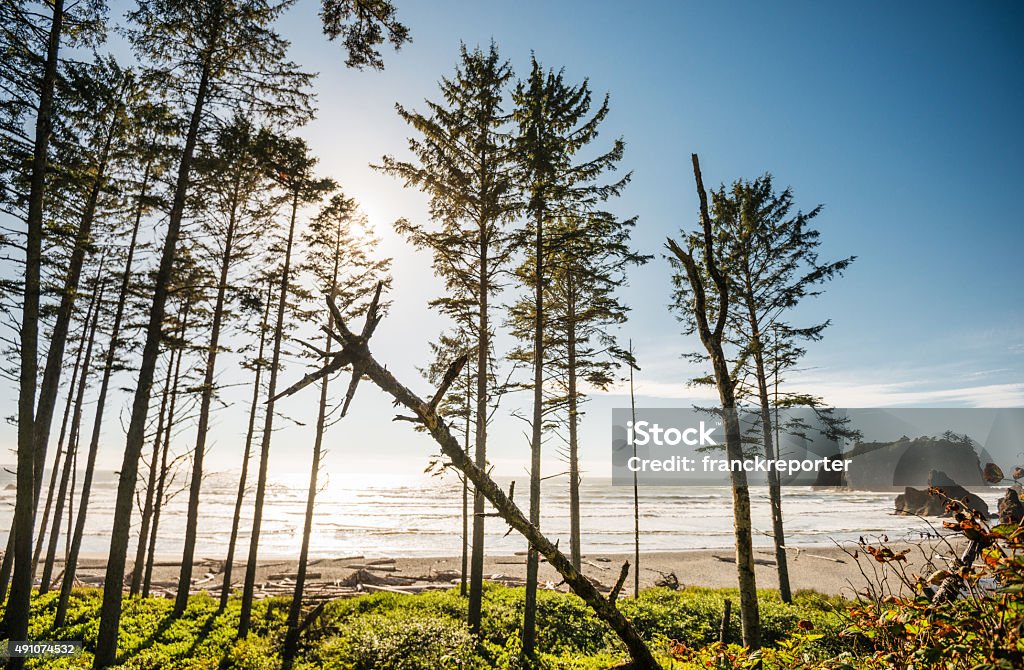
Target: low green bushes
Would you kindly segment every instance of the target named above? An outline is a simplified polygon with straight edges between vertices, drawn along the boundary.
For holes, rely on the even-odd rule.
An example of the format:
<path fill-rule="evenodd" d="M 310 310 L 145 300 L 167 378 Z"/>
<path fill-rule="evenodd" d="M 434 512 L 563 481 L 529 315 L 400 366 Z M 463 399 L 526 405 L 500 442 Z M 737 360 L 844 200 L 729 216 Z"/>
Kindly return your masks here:
<path fill-rule="evenodd" d="M 519 639 L 523 605 L 523 589 L 487 585 L 484 596 L 484 622 L 479 641 L 466 628 L 466 601 L 455 590 L 414 595 L 379 593 L 331 602 L 307 632 L 293 670 L 467 670 L 521 667 Z M 250 637 L 240 641 L 235 639 L 240 605 L 233 599 L 224 612 L 217 612 L 217 600 L 202 594 L 192 598 L 183 617 L 173 618 L 171 601 L 160 598 L 125 598 L 119 647 L 121 667 L 127 670 L 184 669 L 279 670 L 288 599 L 267 599 L 256 603 Z M 622 599 L 618 604 L 669 667 L 682 667 L 673 658 L 673 649 L 702 647 L 717 639 L 725 598 L 739 602 L 735 591 L 704 589 L 649 589 L 638 599 Z M 541 668 L 581 670 L 610 667 L 625 660 L 625 653 L 614 634 L 574 595 L 541 590 L 538 600 L 538 663 Z M 811 647 L 824 654 L 843 642 L 836 634 L 842 628 L 841 601 L 810 593 L 799 593 L 793 605 L 782 604 L 774 592 L 760 593 L 764 641 L 770 646 L 786 640 L 802 621 L 820 635 Z M 52 629 L 56 601 L 53 593 L 34 598 L 31 636 L 36 639 L 82 639 L 86 652 L 73 659 L 32 659 L 29 668 L 88 668 L 98 629 L 101 590 L 85 588 L 74 591 L 66 626 Z M 735 613 L 731 625 L 733 641 L 739 641 L 739 617 Z"/>

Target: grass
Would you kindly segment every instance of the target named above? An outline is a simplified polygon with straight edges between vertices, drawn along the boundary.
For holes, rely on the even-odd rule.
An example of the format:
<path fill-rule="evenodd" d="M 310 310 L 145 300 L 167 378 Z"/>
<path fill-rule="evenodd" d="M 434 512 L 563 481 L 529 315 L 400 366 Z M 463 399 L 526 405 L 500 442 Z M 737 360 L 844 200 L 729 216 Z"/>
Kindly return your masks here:
<path fill-rule="evenodd" d="M 330 603 L 308 631 L 293 670 L 431 670 L 523 667 L 519 659 L 519 633 L 523 604 L 523 589 L 488 585 L 484 596 L 484 622 L 479 641 L 470 634 L 465 624 L 466 602 L 455 590 L 414 595 L 377 593 Z M 162 668 L 201 669 L 275 670 L 282 668 L 280 656 L 288 599 L 278 598 L 259 601 L 254 609 L 252 630 L 247 640 L 235 640 L 240 602 L 232 600 L 224 612 L 217 613 L 218 602 L 208 595 L 193 596 L 183 617 L 172 618 L 172 601 L 160 598 L 125 598 L 118 649 L 120 668 L 137 670 Z M 619 605 L 665 662 L 665 667 L 686 667 L 671 660 L 670 652 L 681 643 L 693 649 L 716 641 L 725 598 L 738 602 L 736 590 L 690 589 L 680 591 L 649 589 L 638 599 L 623 599 Z M 586 670 L 611 667 L 627 659 L 616 637 L 573 595 L 542 590 L 538 605 L 538 667 Z M 810 622 L 820 637 L 813 645 L 822 656 L 838 653 L 841 640 L 836 634 L 845 624 L 841 601 L 811 592 L 798 593 L 792 605 L 782 604 L 776 592 L 762 591 L 760 595 L 764 644 L 771 646 L 787 640 L 801 621 Z M 30 668 L 90 668 L 98 628 L 101 590 L 85 588 L 74 591 L 65 627 L 53 629 L 56 593 L 34 598 L 30 637 L 39 640 L 84 640 L 84 653 L 72 659 L 32 659 Z M 734 606 L 731 627 L 734 642 L 738 642 L 739 622 Z"/>

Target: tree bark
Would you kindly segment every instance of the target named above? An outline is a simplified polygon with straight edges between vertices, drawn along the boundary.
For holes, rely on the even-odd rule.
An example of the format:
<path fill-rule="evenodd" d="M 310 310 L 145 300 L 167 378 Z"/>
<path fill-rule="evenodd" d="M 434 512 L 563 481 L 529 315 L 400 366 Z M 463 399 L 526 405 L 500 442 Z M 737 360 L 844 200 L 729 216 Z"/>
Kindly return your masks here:
<path fill-rule="evenodd" d="M 54 497 L 58 483 L 58 474 L 61 470 L 61 460 L 66 448 L 67 429 L 69 424 L 77 388 L 82 359 L 85 348 L 88 329 L 87 324 L 89 320 L 88 315 L 83 324 L 68 390 L 57 447 L 54 458 L 43 516 L 39 525 L 39 532 L 33 557 L 34 567 L 33 574 L 37 571 L 46 534 L 45 530 L 50 521 L 50 516 Z"/>
<path fill-rule="evenodd" d="M 255 371 L 246 438 L 238 487 L 227 554 L 223 571 L 223 582 L 220 599 L 219 610 L 224 611 L 231 592 L 233 565 L 247 477 L 260 393 L 260 384 L 270 307 L 273 296 L 273 282 L 269 281 L 267 295 L 261 326 L 258 353 L 255 365 Z"/>
<path fill-rule="evenodd" d="M 74 497 L 73 492 L 77 490 L 78 461 L 79 463 L 77 444 L 72 456 L 71 480 L 70 485 L 70 493 L 68 498 L 67 521 L 65 533 L 65 540 L 64 563 L 66 567 L 70 554 L 71 540 L 73 529 Z"/>
<path fill-rule="evenodd" d="M 575 288 L 570 277 L 568 289 L 567 329 L 568 409 L 569 457 L 570 549 L 572 564 L 578 571 L 582 568 L 580 515 L 580 497 L 579 492 L 580 480 L 578 442 L 578 406 L 577 379 L 575 305 Z"/>
<path fill-rule="evenodd" d="M 69 492 L 68 487 L 80 440 L 80 429 L 82 417 L 85 391 L 88 385 L 92 364 L 92 355 L 102 303 L 103 285 L 96 285 L 86 317 L 89 331 L 83 361 L 81 378 L 78 385 L 68 441 L 68 456 L 65 460 L 56 501 L 56 506 L 38 593 L 43 594 L 49 592 L 61 526 L 63 522 L 63 510 L 65 499 L 71 499 L 74 495 L 74 488 Z"/>
<path fill-rule="evenodd" d="M 104 185 L 108 158 L 116 127 L 116 119 L 110 123 L 98 162 L 97 169 L 77 231 L 53 328 L 42 380 L 36 414 L 35 437 L 36 449 L 35 475 L 36 479 L 35 502 L 38 506 L 50 430 L 60 384 L 60 376 L 71 321 L 83 267 L 92 235 L 92 229 L 99 197 Z M 47 593 L 56 549 L 56 538 L 51 537 L 40 593 Z M 75 449 L 77 454 L 81 410 L 79 406 L 74 414 L 77 422 L 73 424 Z M 54 524 L 54 535 L 59 535 L 60 519 L 63 500 L 58 498 L 57 520 Z M 61 483 L 65 492 L 68 484 L 65 478 Z M 88 372 L 90 362 L 87 356 L 85 368 Z"/>
<path fill-rule="evenodd" d="M 187 606 L 192 574 L 198 523 L 200 497 L 207 437 L 214 387 L 216 364 L 230 269 L 233 258 L 233 243 L 235 237 L 238 189 L 236 180 L 233 205 L 225 238 L 218 285 L 201 395 L 201 400 L 189 493 L 185 537 L 174 610 L 174 614 L 180 616 Z"/>
<path fill-rule="evenodd" d="M 294 658 L 297 648 L 300 631 L 299 617 L 301 610 L 313 517 L 322 447 L 327 415 L 327 403 L 330 374 L 322 377 L 317 421 L 305 512 L 302 540 L 293 597 L 289 609 L 283 658 L 288 666 Z M 337 287 L 342 250 L 342 228 L 338 225 L 334 242 L 331 287 Z M 332 337 L 328 335 L 324 346 L 325 358 L 329 359 L 332 345 Z M 327 325 L 328 330 L 333 324 L 333 318 L 329 314 Z"/>
<path fill-rule="evenodd" d="M 785 603 L 792 603 L 792 596 L 789 578 L 782 507 L 781 483 L 778 471 L 773 468 L 768 471 L 768 482 L 776 561 L 779 582 L 780 598 Z M 754 356 L 759 396 L 760 413 L 766 460 L 776 460 L 776 449 L 773 437 L 773 427 L 761 338 L 752 304 L 750 310 Z"/>
<path fill-rule="evenodd" d="M 529 521 L 536 528 L 540 529 L 541 483 L 541 456 L 543 420 L 544 293 L 543 288 L 544 267 L 543 260 L 543 215 L 538 215 L 535 220 L 534 253 L 535 257 L 534 278 L 534 331 L 533 354 L 534 375 L 529 504 Z M 536 548 L 530 544 L 528 548 L 522 641 L 524 657 L 531 658 L 535 655 L 537 597 L 539 562 L 539 556 Z"/>
<path fill-rule="evenodd" d="M 634 470 L 633 475 L 634 529 L 634 598 L 639 597 L 640 587 L 640 539 L 638 477 L 638 473 Z M 636 409 L 634 389 L 634 377 L 635 361 L 631 339 L 629 343 L 630 363 L 630 396 L 631 418 L 634 426 L 636 424 Z M 633 447 L 633 457 L 637 456 L 635 441 Z"/>
<path fill-rule="evenodd" d="M 316 429 L 305 512 L 302 539 L 293 596 L 289 609 L 286 625 L 287 630 L 283 653 L 283 658 L 287 666 L 294 658 L 297 650 L 299 635 L 299 617 L 301 612 L 314 508 L 317 489 L 318 475 L 327 411 L 327 396 L 330 375 L 325 375 L 322 380 Z M 330 353 L 333 339 L 327 336 L 324 351 Z M 337 275 L 337 263 L 334 274 Z"/>
<path fill-rule="evenodd" d="M 487 407 L 487 379 L 489 342 L 488 299 L 489 284 L 488 277 L 488 243 L 485 225 L 480 225 L 480 265 L 478 306 L 479 310 L 477 361 L 477 383 L 475 441 L 475 465 L 482 470 L 486 469 Z M 468 625 L 473 634 L 479 633 L 481 625 L 484 557 L 484 534 L 485 530 L 484 497 L 480 490 L 475 488 L 473 499 L 473 519 L 468 614 Z"/>
<path fill-rule="evenodd" d="M 754 568 L 749 492 L 745 471 L 731 471 L 734 514 L 734 535 L 736 547 L 736 558 L 740 596 L 740 610 L 744 645 L 752 649 L 760 649 L 760 625 Z M 743 460 L 740 428 L 735 410 L 735 401 L 730 388 L 728 393 L 720 393 L 726 414 L 725 421 L 727 448 L 727 456 L 729 460 Z M 723 359 L 720 372 L 729 373 Z"/>
<path fill-rule="evenodd" d="M 0 637 L 24 640 L 28 632 L 33 571 L 32 559 L 36 481 L 35 468 L 35 403 L 36 395 L 41 259 L 43 233 L 43 207 L 48 148 L 51 133 L 53 97 L 63 19 L 63 0 L 54 0 L 52 18 L 42 79 L 36 121 L 27 218 L 26 259 L 20 340 L 17 457 L 17 489 L 10 544 L 13 569 L 10 591 L 0 627 Z M 6 594 L 10 567 L 0 567 L 0 599 Z M 24 658 L 11 658 L 8 667 L 20 670 L 25 664 Z M 4 560 L 5 566 L 11 566 L 11 560 Z"/>
<path fill-rule="evenodd" d="M 255 496 L 253 521 L 241 607 L 238 635 L 239 640 L 245 638 L 249 631 L 252 602 L 254 597 L 255 577 L 258 560 L 258 550 L 267 478 L 267 473 L 274 419 L 275 396 L 290 278 L 291 258 L 299 198 L 299 194 L 297 190 L 293 196 L 291 215 L 281 278 L 276 320 L 272 358 L 269 374 L 268 387 L 268 400 L 266 405 L 256 492 Z"/>
<path fill-rule="evenodd" d="M 460 588 L 460 596 L 466 597 L 468 593 L 469 543 L 469 482 L 463 475 L 462 480 L 462 546 Z M 465 426 L 464 437 L 464 451 L 468 457 L 470 453 L 471 420 L 472 412 L 471 405 L 472 401 L 471 392 L 471 376 L 467 373 Z"/>
<path fill-rule="evenodd" d="M 102 611 L 93 667 L 97 670 L 115 664 L 118 639 L 124 576 L 139 458 L 145 441 L 145 428 L 153 379 L 158 357 L 166 302 L 189 184 L 191 166 L 210 81 L 209 55 L 204 63 L 176 180 L 175 191 L 162 254 L 155 282 L 153 299 L 137 384 L 120 475 L 105 579 Z"/>
<path fill-rule="evenodd" d="M 149 473 L 146 488 L 146 494 L 143 506 L 139 533 L 137 541 L 135 559 L 133 563 L 129 593 L 133 596 L 140 592 L 145 569 L 151 522 L 152 522 L 163 441 L 165 424 L 175 365 L 176 356 L 172 354 L 169 358 L 163 387 L 150 461 Z"/>
<path fill-rule="evenodd" d="M 117 124 L 116 116 L 108 128 L 98 162 L 97 169 L 75 237 L 59 305 L 51 335 L 35 416 L 35 479 L 34 504 L 38 506 L 52 420 L 60 385 L 60 379 L 66 345 L 84 263 L 92 235 L 92 228 L 99 197 L 104 184 L 109 153 Z M 53 539 L 47 557 L 47 566 L 51 571 L 57 541 Z M 44 593 L 49 590 L 49 580 L 45 579 L 39 592 Z M 45 513 L 40 528 L 40 537 L 44 534 L 44 529 L 48 520 Z M 33 574 L 39 559 L 33 558 Z M 54 528 L 59 530 L 59 511 Z M 63 500 L 58 500 L 58 509 L 63 505 Z M 67 481 L 63 479 L 62 484 L 66 491 Z M 77 449 L 78 440 L 76 436 L 75 444 Z M 47 512 L 49 507 L 48 495 Z"/>
<path fill-rule="evenodd" d="M 149 596 L 160 519 L 165 497 L 166 484 L 168 476 L 168 459 L 173 431 L 175 424 L 181 374 L 181 362 L 184 355 L 184 346 L 179 346 L 172 355 L 174 371 L 171 383 L 170 398 L 163 433 L 160 465 L 156 492 L 154 496 L 152 517 L 148 541 L 147 559 L 142 587 L 142 594 L 144 598 Z M 183 341 L 187 336 L 188 321 L 191 311 L 191 304 L 187 301 L 182 305 L 180 319 L 179 336 Z"/>
<path fill-rule="evenodd" d="M 147 161 L 136 205 L 132 230 L 118 295 L 116 307 L 103 369 L 103 375 L 98 396 L 83 481 L 82 496 L 73 534 L 68 535 L 70 540 L 55 620 L 58 626 L 63 625 L 71 592 L 74 585 L 78 557 L 84 533 L 84 528 L 94 471 L 95 456 L 98 450 L 108 392 L 119 345 L 119 341 L 131 280 L 131 275 L 138 238 L 151 171 L 152 161 Z"/>
<path fill-rule="evenodd" d="M 36 448 L 36 487 L 34 498 L 37 505 L 40 494 L 40 489 L 52 420 L 60 384 L 60 377 L 68 334 L 83 268 L 92 237 L 92 230 L 99 198 L 106 180 L 106 172 L 109 154 L 118 123 L 116 114 L 106 130 L 105 140 L 98 159 L 95 176 L 78 227 L 53 328 L 42 380 L 36 414 L 35 436 Z"/>

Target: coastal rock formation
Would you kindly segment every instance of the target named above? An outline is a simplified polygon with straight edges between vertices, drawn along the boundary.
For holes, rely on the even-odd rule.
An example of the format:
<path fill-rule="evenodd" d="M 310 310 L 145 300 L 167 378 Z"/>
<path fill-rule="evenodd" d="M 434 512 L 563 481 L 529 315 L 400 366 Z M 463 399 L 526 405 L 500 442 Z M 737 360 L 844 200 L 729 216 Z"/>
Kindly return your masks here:
<path fill-rule="evenodd" d="M 839 454 L 831 455 L 832 465 L 829 469 L 819 469 L 813 486 L 816 488 L 837 487 L 842 487 L 846 486 L 846 471 L 837 467 L 842 461 L 845 454 Z"/>
<path fill-rule="evenodd" d="M 1024 507 L 1018 494 L 1014 488 L 1007 488 L 1005 495 L 999 500 L 998 507 L 998 512 L 1000 523 L 1013 524 L 1019 524 L 1024 515 Z"/>
<path fill-rule="evenodd" d="M 917 489 L 907 486 L 903 494 L 896 496 L 895 509 L 897 514 L 929 516 L 951 516 L 945 509 L 945 501 L 942 497 L 930 495 L 927 489 Z M 958 484 L 943 472 L 934 470 L 929 473 L 928 480 L 928 485 L 942 489 L 946 496 L 960 500 L 965 500 L 968 507 L 978 511 L 986 517 L 990 516 L 987 504 L 979 497 Z"/>
<path fill-rule="evenodd" d="M 882 490 L 901 487 L 923 487 L 928 485 L 931 472 L 955 472 L 961 486 L 984 486 L 978 453 L 970 439 L 950 433 L 937 438 L 923 437 L 912 439 L 905 437 L 890 443 L 860 443 L 841 457 L 854 461 L 845 475 L 845 485 L 856 490 Z"/>

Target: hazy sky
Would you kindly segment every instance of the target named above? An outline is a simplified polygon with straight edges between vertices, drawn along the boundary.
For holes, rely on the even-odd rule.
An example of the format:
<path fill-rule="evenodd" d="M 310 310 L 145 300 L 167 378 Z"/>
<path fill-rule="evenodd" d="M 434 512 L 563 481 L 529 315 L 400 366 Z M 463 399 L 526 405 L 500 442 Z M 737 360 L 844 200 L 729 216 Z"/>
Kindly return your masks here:
<path fill-rule="evenodd" d="M 824 340 L 812 346 L 797 388 L 822 395 L 838 406 L 1021 406 L 1024 402 L 1024 302 L 1020 297 L 1024 215 L 1018 203 L 1023 181 L 1024 15 L 1016 3 L 909 2 L 891 3 L 476 2 L 395 0 L 414 41 L 397 53 L 385 52 L 385 72 L 346 70 L 341 49 L 320 34 L 317 2 L 301 0 L 281 22 L 281 31 L 293 41 L 292 57 L 318 73 L 319 118 L 301 131 L 321 159 L 321 172 L 337 179 L 361 204 L 384 240 L 382 252 L 395 258 L 394 306 L 373 341 L 373 350 L 404 382 L 426 393 L 415 369 L 429 360 L 428 342 L 445 326 L 425 305 L 441 291 L 425 255 L 409 247 L 390 228 L 399 216 L 426 222 L 425 198 L 367 166 L 385 154 L 404 156 L 409 130 L 393 111 L 395 102 L 420 110 L 425 98 L 437 99 L 437 79 L 452 72 L 461 40 L 472 46 L 493 41 L 523 74 L 532 50 L 545 66 L 563 67 L 570 82 L 588 77 L 594 91 L 611 93 L 611 111 L 599 141 L 607 143 L 621 135 L 628 145 L 622 168 L 633 171 L 633 182 L 613 209 L 639 218 L 634 242 L 656 259 L 633 273 L 622 297 L 634 308 L 622 338 L 632 337 L 642 369 L 637 383 L 642 405 L 686 405 L 696 394 L 685 385 L 693 371 L 678 356 L 700 344 L 681 336 L 669 304 L 669 267 L 662 257 L 663 240 L 695 225 L 697 207 L 688 155 L 697 152 L 708 186 L 772 172 L 778 186 L 792 185 L 800 208 L 826 205 L 818 220 L 824 258 L 857 255 L 857 263 L 821 297 L 801 307 L 798 321 L 833 320 Z M 391 403 L 367 382 L 354 402 L 354 414 L 329 432 L 328 472 L 420 472 L 435 447 L 405 423 L 391 424 Z M 271 469 L 290 472 L 307 468 L 315 392 L 311 389 L 281 405 L 308 425 L 284 427 L 275 439 Z M 583 422 L 583 457 L 593 476 L 609 475 L 610 408 L 629 401 L 615 392 L 593 397 Z M 527 461 L 526 423 L 500 417 L 493 426 L 492 459 L 502 474 L 519 475 Z M 212 469 L 237 468 L 245 411 L 241 404 L 220 411 L 213 430 Z M 126 412 L 127 395 L 115 404 L 100 466 L 118 467 L 124 439 L 116 415 Z M 4 415 L 14 414 L 14 390 L 3 391 Z M 229 363 L 222 382 L 246 381 Z M 0 444 L 14 445 L 14 428 L 4 426 Z M 283 375 L 286 383 L 302 374 L 294 365 Z M 526 404 L 526 397 L 508 399 L 506 409 Z M 227 393 L 227 400 L 241 403 L 245 393 Z M 131 385 L 130 374 L 121 374 L 119 386 Z"/>

